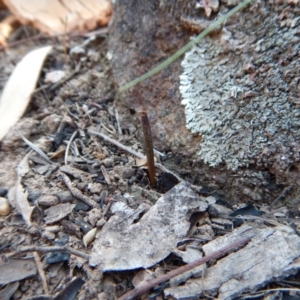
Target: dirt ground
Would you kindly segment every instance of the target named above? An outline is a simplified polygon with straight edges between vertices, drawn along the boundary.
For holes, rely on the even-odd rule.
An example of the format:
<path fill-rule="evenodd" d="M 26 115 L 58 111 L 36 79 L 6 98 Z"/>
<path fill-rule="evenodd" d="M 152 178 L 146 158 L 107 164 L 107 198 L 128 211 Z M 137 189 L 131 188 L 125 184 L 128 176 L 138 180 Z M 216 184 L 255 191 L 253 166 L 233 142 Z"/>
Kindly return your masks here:
<path fill-rule="evenodd" d="M 193 184 L 195 179 L 187 166 L 181 166 L 181 156 L 170 151 L 155 154 L 157 163 L 164 165 L 167 169 L 157 168 L 157 188 L 150 187 L 145 160 L 141 159 L 94 133 L 99 132 L 139 153 L 144 155 L 143 136 L 138 113 L 128 108 L 120 101 L 113 82 L 107 43 L 107 33 L 105 29 L 95 33 L 91 38 L 83 36 L 64 38 L 49 38 L 29 39 L 35 36 L 35 32 L 30 28 L 23 26 L 15 40 L 15 45 L 8 50 L 2 50 L 0 54 L 0 64 L 1 74 L 0 89 L 2 90 L 15 65 L 27 53 L 33 49 L 47 45 L 53 45 L 53 50 L 47 58 L 42 70 L 37 89 L 24 116 L 1 142 L 0 149 L 0 196 L 8 199 L 12 203 L 19 189 L 26 191 L 29 205 L 33 211 L 29 213 L 29 221 L 22 218 L 15 204 L 8 216 L 0 217 L 0 242 L 1 262 L 6 269 L 11 271 L 11 280 L 3 280 L 0 274 L 0 299 L 74 299 L 77 292 L 76 299 L 116 299 L 133 287 L 132 280 L 140 275 L 140 270 L 102 273 L 99 269 L 90 267 L 85 257 L 67 250 L 71 248 L 87 255 L 91 253 L 93 245 L 93 237 L 85 236 L 95 228 L 100 231 L 112 215 L 110 205 L 115 201 L 125 201 L 132 209 L 136 209 L 141 203 L 150 207 L 163 195 L 181 180 L 186 180 Z M 205 222 L 196 218 L 193 222 L 192 238 L 201 237 L 203 242 L 225 234 L 230 231 L 224 224 L 212 226 L 209 220 L 215 213 L 210 211 Z M 205 186 L 193 186 L 199 196 L 214 197 L 218 205 L 232 212 L 246 203 L 230 203 L 215 190 L 209 189 Z M 159 275 L 184 264 L 182 260 L 171 253 L 166 259 L 149 269 L 149 273 Z M 63 70 L 68 80 L 55 85 L 45 83 L 45 78 L 51 71 Z M 268 287 L 297 287 L 299 278 L 297 274 L 283 282 L 270 283 Z M 285 206 L 275 213 L 278 218 L 294 221 L 298 225 L 296 217 Z M 163 299 L 164 285 L 146 294 L 143 299 Z M 50 157 L 50 162 L 44 159 L 23 141 L 21 134 Z M 21 178 L 16 172 L 21 162 L 29 169 Z M 259 213 L 271 213 L 267 203 L 259 203 Z M 13 263 L 6 258 L 13 255 L 17 258 L 25 258 L 29 261 L 26 266 L 21 259 L 16 259 Z M 51 249 L 40 252 L 39 247 L 46 248 L 52 246 L 61 247 L 60 251 Z M 256 214 L 258 208 L 251 205 L 247 208 Z M 25 247 L 32 247 L 23 253 L 15 253 Z M 288 293 L 280 295 L 281 299 L 290 299 Z M 27 266 L 33 260 L 35 266 Z M 221 182 L 222 174 L 218 174 Z"/>

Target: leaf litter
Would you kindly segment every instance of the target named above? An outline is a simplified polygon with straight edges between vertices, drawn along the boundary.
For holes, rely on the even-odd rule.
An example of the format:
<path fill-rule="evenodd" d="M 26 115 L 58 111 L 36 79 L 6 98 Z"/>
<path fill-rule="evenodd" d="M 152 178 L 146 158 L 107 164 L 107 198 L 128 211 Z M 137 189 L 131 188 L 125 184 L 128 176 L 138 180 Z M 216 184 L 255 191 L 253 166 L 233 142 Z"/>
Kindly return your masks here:
<path fill-rule="evenodd" d="M 2 282 L 3 289 L 11 282 L 18 282 L 19 286 L 13 295 L 14 299 L 28 299 L 44 294 L 46 281 L 49 291 L 48 299 L 62 299 L 70 286 L 69 298 L 92 299 L 118 298 L 130 290 L 134 281 L 137 289 L 144 284 L 169 274 L 168 270 L 186 266 L 217 252 L 223 247 L 228 247 L 233 254 L 223 253 L 216 263 L 210 262 L 167 279 L 168 285 L 161 286 L 156 292 L 179 299 L 187 297 L 209 295 L 226 299 L 256 290 L 277 279 L 292 276 L 298 272 L 299 238 L 291 228 L 278 224 L 266 225 L 268 219 L 274 218 L 274 214 L 266 208 L 261 216 L 242 216 L 242 227 L 235 228 L 234 222 L 239 216 L 230 217 L 230 213 L 241 207 L 227 208 L 223 202 L 218 202 L 218 195 L 207 195 L 201 187 L 195 187 L 185 181 L 158 156 L 156 164 L 156 174 L 159 183 L 161 177 L 172 178 L 168 174 L 175 174 L 173 184 L 164 183 L 163 192 L 150 187 L 146 168 L 139 164 L 137 157 L 144 159 L 140 127 L 135 116 L 115 100 L 115 94 L 111 80 L 107 76 L 109 70 L 103 36 L 99 36 L 87 43 L 81 43 L 78 57 L 66 57 L 61 46 L 54 47 L 43 67 L 42 77 L 61 66 L 61 70 L 72 74 L 72 68 L 81 60 L 81 67 L 69 81 L 51 91 L 40 91 L 31 98 L 32 107 L 17 124 L 30 124 L 17 130 L 35 145 L 39 144 L 45 154 L 55 153 L 51 166 L 35 153 L 26 154 L 25 144 L 19 136 L 6 136 L 3 141 L 6 149 L 0 153 L 2 159 L 7 152 L 23 156 L 17 170 L 14 190 L 12 185 L 5 185 L 9 180 L 1 179 L 1 185 L 9 189 L 12 211 L 10 216 L 0 218 L 1 254 L 10 261 L 18 255 L 17 263 L 8 265 L 14 276 Z M 42 267 L 38 278 L 31 269 L 18 278 L 18 270 L 33 253 L 39 253 Z M 230 248 L 237 241 L 245 236 L 253 239 L 245 246 Z M 281 212 L 282 223 L 289 223 L 288 212 L 284 207 Z M 136 276 L 140 272 L 154 275 L 138 280 Z M 155 293 L 148 288 L 142 291 L 146 296 Z M 72 47 L 78 46 L 78 42 L 70 41 Z M 2 169 L 9 167 L 2 162 Z M 55 253 L 56 257 L 48 257 Z"/>

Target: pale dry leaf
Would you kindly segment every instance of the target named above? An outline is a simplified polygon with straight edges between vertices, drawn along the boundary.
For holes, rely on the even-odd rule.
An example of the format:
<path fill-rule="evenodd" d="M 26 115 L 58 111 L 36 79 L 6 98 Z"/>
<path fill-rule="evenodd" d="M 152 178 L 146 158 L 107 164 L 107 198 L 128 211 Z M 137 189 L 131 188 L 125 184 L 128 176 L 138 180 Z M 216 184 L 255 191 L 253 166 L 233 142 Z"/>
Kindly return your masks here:
<path fill-rule="evenodd" d="M 88 0 L 84 1 L 76 0 L 43 0 L 45 1 L 35 0 L 27 1 L 25 7 L 24 0 L 3 0 L 12 13 L 23 23 L 32 25 L 42 31 L 49 34 L 63 34 L 76 30 L 81 32 L 94 29 L 98 25 L 104 26 L 109 22 L 112 11 L 112 5 L 110 0 Z"/>
<path fill-rule="evenodd" d="M 37 268 L 35 263 L 33 259 L 10 259 L 6 260 L 1 260 L 0 265 L 1 272 L 0 273 L 0 283 L 1 285 L 5 285 L 15 281 L 23 280 L 23 279 L 34 276 L 37 272 Z"/>
<path fill-rule="evenodd" d="M 27 225 L 27 226 L 31 226 L 31 215 L 33 211 L 34 207 L 29 205 L 27 197 L 28 196 L 28 192 L 24 190 L 24 189 L 21 182 L 22 178 L 28 171 L 29 170 L 28 161 L 29 154 L 27 154 L 22 160 L 19 164 L 17 168 L 18 177 L 16 182 L 15 191 L 15 201 L 16 207 L 18 211 L 22 216 Z"/>
<path fill-rule="evenodd" d="M 102 271 L 120 271 L 151 267 L 165 258 L 175 249 L 177 245 L 188 233 L 190 226 L 189 219 L 193 213 L 206 211 L 208 205 L 203 201 L 199 197 L 190 187 L 188 183 L 182 182 L 174 187 L 163 196 L 148 210 L 148 206 L 142 203 L 136 210 L 132 209 L 125 203 L 121 201 L 113 202 L 110 212 L 113 214 L 96 235 L 89 261 L 91 266 L 96 267 Z"/>
<path fill-rule="evenodd" d="M 76 204 L 64 203 L 50 207 L 44 211 L 46 215 L 44 219 L 46 224 L 51 224 L 57 222 L 61 220 L 71 213 L 74 208 L 75 208 Z"/>
<path fill-rule="evenodd" d="M 0 141 L 6 135 L 11 127 L 21 118 L 27 107 L 31 97 L 31 95 L 34 90 L 44 61 L 48 54 L 51 50 L 53 46 L 47 46 L 32 51 L 25 56 L 17 65 L 14 70 L 4 88 L 0 102 Z"/>

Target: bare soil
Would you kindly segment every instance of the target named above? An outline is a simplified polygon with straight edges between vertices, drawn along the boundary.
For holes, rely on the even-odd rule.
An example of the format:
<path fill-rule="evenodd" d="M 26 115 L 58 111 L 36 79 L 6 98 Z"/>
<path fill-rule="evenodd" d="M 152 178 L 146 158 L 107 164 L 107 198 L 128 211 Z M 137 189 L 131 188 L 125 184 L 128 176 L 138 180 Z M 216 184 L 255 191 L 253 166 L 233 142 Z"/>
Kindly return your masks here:
<path fill-rule="evenodd" d="M 88 255 L 93 247 L 90 240 L 84 246 L 83 237 L 94 228 L 100 230 L 111 216 L 110 205 L 113 201 L 124 200 L 124 195 L 130 195 L 129 206 L 136 209 L 141 202 L 151 206 L 162 195 L 179 182 L 177 178 L 157 168 L 158 186 L 154 188 L 150 186 L 145 162 L 96 135 L 90 134 L 88 130 L 99 131 L 138 152 L 144 153 L 142 132 L 137 110 L 130 109 L 119 98 L 112 76 L 112 71 L 108 53 L 107 34 L 104 30 L 94 34 L 92 38 L 81 36 L 65 38 L 43 38 L 29 40 L 34 34 L 30 28 L 22 27 L 15 39 L 19 42 L 7 50 L 0 53 L 0 63 L 1 75 L 0 88 L 2 89 L 15 64 L 29 51 L 40 46 L 52 44 L 54 48 L 44 65 L 37 89 L 24 116 L 0 144 L 0 195 L 12 201 L 17 180 L 16 168 L 28 153 L 29 172 L 22 177 L 21 184 L 28 194 L 28 203 L 34 208 L 31 218 L 31 227 L 26 224 L 15 207 L 7 217 L 0 217 L 0 250 L 4 262 L 7 256 L 27 246 L 34 247 L 29 251 L 15 256 L 34 260 L 43 270 L 28 278 L 20 279 L 11 299 L 75 299 L 72 295 L 78 291 L 76 299 L 115 299 L 134 286 L 131 279 L 140 271 L 108 272 L 104 274 L 99 270 L 89 266 L 86 259 L 68 251 L 46 251 L 36 256 L 34 248 L 54 246 L 69 247 Z M 207 176 L 203 173 L 204 182 L 199 182 L 199 164 L 189 159 L 189 153 L 180 154 L 165 146 L 164 152 L 156 155 L 157 162 L 163 164 L 170 172 L 174 172 L 179 178 L 198 185 L 195 189 L 202 196 L 214 196 L 221 206 L 231 205 L 232 210 L 242 206 L 243 202 L 228 203 L 229 198 L 218 190 L 219 185 L 224 186 L 229 173 L 221 168 L 209 171 Z M 172 254 L 158 265 L 151 268 L 151 273 L 158 275 L 182 265 L 182 261 Z M 70 76 L 68 80 L 57 85 L 44 83 L 45 75 L 54 70 L 64 70 Z M 275 184 L 271 174 L 267 172 L 262 172 L 262 179 L 269 177 L 268 198 L 274 200 L 285 189 Z M 17 131 L 46 153 L 51 160 L 51 165 L 24 143 Z M 202 234 L 210 234 L 211 238 L 228 232 L 225 225 L 220 229 L 206 224 L 207 232 L 203 229 Z M 163 286 L 151 292 L 152 298 L 162 299 Z M 279 212 L 283 218 L 291 217 L 289 210 L 284 208 Z M 240 180 L 252 182 L 251 171 L 247 171 L 247 177 Z M 204 222 L 197 219 L 192 222 L 194 226 L 203 226 Z M 6 284 L 2 284 L 1 299 L 8 295 L 4 290 Z M 254 187 L 247 192 L 255 199 L 256 191 Z M 74 286 L 70 285 L 73 277 L 77 277 Z M 259 207 L 265 207 L 268 203 L 260 202 Z M 171 45 L 167 50 L 171 52 L 175 46 Z M 231 193 L 237 196 L 239 189 Z M 195 227 L 191 233 L 199 233 Z M 84 286 L 78 278 L 85 280 Z M 173 68 L 179 68 L 178 64 Z"/>

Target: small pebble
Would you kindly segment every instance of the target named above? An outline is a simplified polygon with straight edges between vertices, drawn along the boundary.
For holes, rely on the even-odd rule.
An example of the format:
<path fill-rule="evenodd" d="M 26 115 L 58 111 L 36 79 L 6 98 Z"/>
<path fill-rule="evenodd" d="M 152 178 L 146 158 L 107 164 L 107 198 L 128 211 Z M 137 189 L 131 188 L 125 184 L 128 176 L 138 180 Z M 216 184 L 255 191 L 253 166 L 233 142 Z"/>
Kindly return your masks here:
<path fill-rule="evenodd" d="M 59 202 L 59 201 L 58 197 L 57 197 L 53 195 L 50 195 L 45 194 L 41 195 L 38 199 L 39 206 L 40 205 L 45 207 L 49 207 L 57 205 Z"/>
<path fill-rule="evenodd" d="M 70 56 L 74 59 L 78 60 L 79 59 L 84 55 L 86 55 L 86 53 L 85 49 L 81 46 L 77 46 L 73 47 L 70 51 Z"/>
<path fill-rule="evenodd" d="M 86 204 L 83 202 L 79 200 L 77 200 L 76 203 L 76 205 L 74 209 L 75 211 L 79 211 L 81 210 L 86 211 L 90 209 L 90 207 Z"/>
<path fill-rule="evenodd" d="M 70 191 L 62 191 L 56 194 L 58 198 L 59 198 L 61 203 L 71 202 L 73 201 L 73 197 Z"/>
<path fill-rule="evenodd" d="M 62 262 L 68 262 L 70 258 L 70 254 L 66 253 L 56 252 L 52 252 L 54 253 L 48 253 L 46 256 L 46 260 L 45 258 L 46 263 L 51 264 Z"/>
<path fill-rule="evenodd" d="M 9 203 L 7 199 L 3 197 L 0 197 L 0 215 L 3 216 L 7 216 L 10 212 L 10 207 Z"/>
<path fill-rule="evenodd" d="M 74 218 L 74 223 L 78 225 L 83 232 L 85 234 L 93 228 L 88 224 L 78 218 L 76 218 L 75 220 Z"/>
<path fill-rule="evenodd" d="M 102 228 L 105 223 L 107 222 L 105 218 L 101 218 L 101 219 L 97 221 L 96 226 L 98 228 Z"/>
<path fill-rule="evenodd" d="M 112 167 L 114 163 L 114 159 L 112 158 L 107 158 L 102 161 L 102 162 L 105 166 L 106 167 Z"/>
<path fill-rule="evenodd" d="M 8 189 L 1 187 L 0 188 L 0 197 L 5 197 L 8 192 Z"/>
<path fill-rule="evenodd" d="M 49 240 L 49 241 L 53 241 L 54 240 L 56 236 L 55 237 L 55 233 L 49 231 L 45 231 L 42 235 L 43 238 Z"/>

